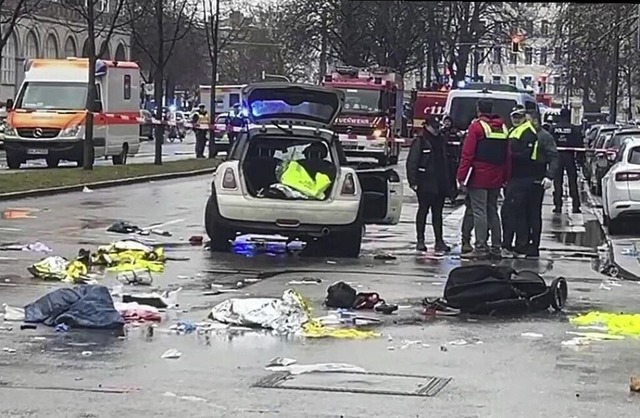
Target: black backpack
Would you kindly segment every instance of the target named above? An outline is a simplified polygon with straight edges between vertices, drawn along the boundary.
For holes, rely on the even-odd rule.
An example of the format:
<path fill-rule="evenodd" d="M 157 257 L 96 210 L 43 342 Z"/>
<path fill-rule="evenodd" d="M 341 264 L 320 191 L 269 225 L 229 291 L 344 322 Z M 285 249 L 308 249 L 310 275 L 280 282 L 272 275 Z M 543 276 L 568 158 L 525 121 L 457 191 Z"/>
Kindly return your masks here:
<path fill-rule="evenodd" d="M 557 311 L 563 310 L 566 302 L 568 291 L 566 280 L 562 278 L 556 278 L 549 287 L 543 278 L 534 271 L 517 271 L 510 267 L 504 266 L 481 265 L 460 266 L 450 271 L 444 290 L 444 297 L 448 306 L 458 309 L 462 312 L 474 314 L 516 314 L 528 312 L 537 312 L 546 310 L 550 307 Z"/>

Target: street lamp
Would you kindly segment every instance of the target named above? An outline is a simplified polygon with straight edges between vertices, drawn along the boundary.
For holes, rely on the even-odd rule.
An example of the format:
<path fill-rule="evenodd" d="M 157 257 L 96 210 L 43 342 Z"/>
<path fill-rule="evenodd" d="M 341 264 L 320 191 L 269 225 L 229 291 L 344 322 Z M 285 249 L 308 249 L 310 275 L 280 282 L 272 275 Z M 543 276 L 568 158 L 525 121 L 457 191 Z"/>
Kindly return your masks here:
<path fill-rule="evenodd" d="M 210 127 L 209 132 L 210 135 L 209 140 L 209 158 L 214 158 L 216 154 L 215 151 L 215 129 L 211 129 L 211 125 L 215 124 L 216 96 L 217 73 L 218 61 L 218 42 L 219 28 L 220 6 L 220 0 L 215 0 L 215 13 L 212 9 L 212 15 L 211 41 L 211 48 L 213 48 L 212 54 L 213 58 L 212 62 L 211 83 L 210 111 L 209 120 Z"/>

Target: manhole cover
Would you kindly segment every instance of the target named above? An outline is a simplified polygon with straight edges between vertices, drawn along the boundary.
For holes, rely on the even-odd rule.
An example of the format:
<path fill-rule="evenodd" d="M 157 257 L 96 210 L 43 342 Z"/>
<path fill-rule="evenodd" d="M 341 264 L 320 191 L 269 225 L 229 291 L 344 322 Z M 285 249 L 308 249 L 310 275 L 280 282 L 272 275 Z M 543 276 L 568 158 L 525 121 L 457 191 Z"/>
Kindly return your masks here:
<path fill-rule="evenodd" d="M 431 397 L 437 395 L 452 379 L 430 376 L 369 372 L 330 372 L 295 375 L 286 372 L 276 372 L 261 379 L 252 386 L 266 388 L 334 392 L 385 395 Z"/>

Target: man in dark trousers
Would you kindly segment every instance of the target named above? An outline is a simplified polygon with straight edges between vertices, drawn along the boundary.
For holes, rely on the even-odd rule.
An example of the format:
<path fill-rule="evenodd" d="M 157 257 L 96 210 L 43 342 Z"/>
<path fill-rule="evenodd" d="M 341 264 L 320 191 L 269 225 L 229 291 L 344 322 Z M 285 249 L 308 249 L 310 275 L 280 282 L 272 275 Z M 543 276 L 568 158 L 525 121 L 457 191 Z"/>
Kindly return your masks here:
<path fill-rule="evenodd" d="M 576 152 L 568 150 L 559 150 L 559 163 L 558 172 L 555 176 L 553 193 L 554 207 L 554 213 L 561 213 L 563 200 L 563 186 L 564 172 L 566 171 L 568 179 L 570 196 L 572 201 L 573 213 L 581 213 L 580 206 L 580 200 L 577 179 Z M 569 109 L 564 108 L 560 110 L 559 123 L 555 124 L 551 129 L 551 133 L 555 141 L 558 148 L 584 148 L 583 138 L 579 127 L 571 124 L 570 119 L 571 113 Z"/>
<path fill-rule="evenodd" d="M 475 234 L 475 249 L 468 253 L 462 254 L 461 258 L 468 259 L 487 259 L 491 253 L 499 256 L 501 249 L 502 234 L 498 212 L 498 198 L 502 187 L 511 178 L 511 153 L 507 129 L 502 119 L 493 113 L 493 102 L 489 99 L 480 99 L 477 104 L 477 112 L 478 116 L 469 126 L 462 148 L 459 166 L 457 172 L 457 180 L 461 186 L 467 189 L 473 214 Z M 491 228 L 491 251 L 488 244 L 488 233 Z"/>
<path fill-rule="evenodd" d="M 503 233 L 503 244 L 502 257 L 523 256 L 529 258 L 538 258 L 541 228 L 542 224 L 541 213 L 544 190 L 551 187 L 553 176 L 547 169 L 548 161 L 553 158 L 548 139 L 539 140 L 538 129 L 534 124 L 534 118 L 537 122 L 537 115 L 528 115 L 523 106 L 518 105 L 511 112 L 511 119 L 513 127 L 509 133 L 512 155 L 512 176 L 505 189 L 505 199 L 502 209 Z M 516 242 L 512 247 L 514 235 Z"/>
<path fill-rule="evenodd" d="M 449 160 L 447 159 L 445 138 L 441 134 L 439 117 L 435 115 L 430 115 L 426 118 L 423 135 L 412 143 L 406 162 L 406 170 L 408 182 L 412 190 L 416 192 L 418 200 L 418 208 L 416 216 L 416 232 L 417 240 L 416 251 L 426 251 L 425 237 L 426 219 L 430 209 L 432 213 L 432 223 L 435 240 L 434 252 L 439 253 L 450 252 L 450 247 L 444 242 L 443 233 L 443 210 L 445 199 L 453 194 L 455 190 L 454 179 L 450 176 Z"/>
<path fill-rule="evenodd" d="M 209 122 L 209 117 L 204 104 L 200 104 L 197 113 L 194 114 L 191 121 L 194 126 L 193 130 L 194 130 L 196 138 L 195 148 L 196 158 L 204 158 L 204 153 L 207 141 L 207 134 L 209 130 L 208 124 Z"/>

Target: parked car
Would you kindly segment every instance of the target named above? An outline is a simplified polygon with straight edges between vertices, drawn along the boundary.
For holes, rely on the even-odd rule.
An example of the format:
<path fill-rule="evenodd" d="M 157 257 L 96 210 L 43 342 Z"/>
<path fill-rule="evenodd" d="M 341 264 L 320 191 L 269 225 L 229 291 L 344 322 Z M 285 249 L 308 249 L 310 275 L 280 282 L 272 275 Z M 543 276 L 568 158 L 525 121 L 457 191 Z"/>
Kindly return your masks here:
<path fill-rule="evenodd" d="M 140 111 L 140 131 L 139 135 L 142 140 L 148 140 L 150 141 L 154 139 L 153 132 L 153 116 L 148 110 L 142 109 Z"/>
<path fill-rule="evenodd" d="M 640 130 L 637 128 L 631 128 L 625 127 L 605 135 L 605 139 L 601 148 L 604 151 L 596 152 L 594 161 L 592 165 L 592 175 L 595 186 L 593 189 L 597 195 L 601 194 L 601 183 L 602 179 L 614 163 L 619 150 L 626 139 L 640 138 Z"/>
<path fill-rule="evenodd" d="M 624 141 L 615 160 L 613 165 L 602 181 L 603 191 L 603 216 L 605 225 L 608 226 L 609 234 L 616 235 L 624 232 L 624 220 L 640 217 L 640 137 L 633 136 Z"/>
<path fill-rule="evenodd" d="M 251 110 L 247 129 L 241 132 L 226 161 L 219 165 L 213 179 L 205 211 L 205 227 L 213 251 L 226 251 L 237 233 L 278 234 L 303 240 L 317 254 L 338 257 L 357 257 L 360 251 L 365 224 L 397 224 L 401 213 L 403 196 L 403 186 L 398 173 L 388 167 L 358 171 L 346 166 L 346 158 L 332 126 L 344 102 L 344 92 L 317 86 L 282 83 L 263 83 L 245 86 L 242 91 L 244 106 Z M 307 175 L 317 177 L 317 173 L 324 173 L 331 181 L 328 189 L 313 198 L 303 196 L 281 183 L 282 179 L 278 173 L 285 165 L 284 161 L 296 161 Z"/>
<path fill-rule="evenodd" d="M 591 190 L 595 193 L 596 187 L 599 189 L 599 184 L 592 180 L 593 177 L 594 167 L 596 160 L 603 155 L 601 150 L 603 149 L 604 143 L 607 137 L 611 135 L 618 127 L 617 125 L 604 125 L 598 128 L 595 138 L 587 148 L 589 152 L 586 152 L 585 160 L 582 172 L 588 183 Z M 606 152 L 604 156 L 606 157 Z"/>

